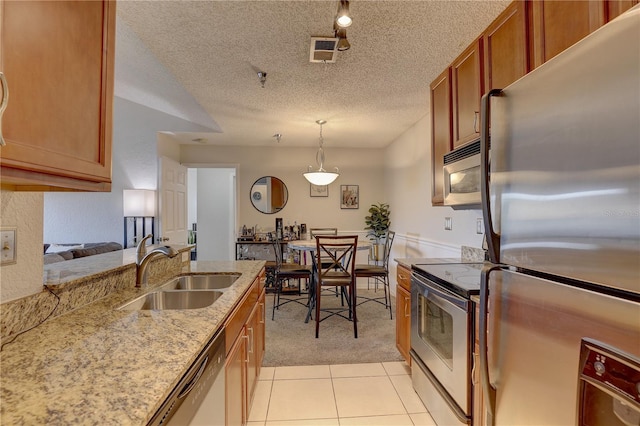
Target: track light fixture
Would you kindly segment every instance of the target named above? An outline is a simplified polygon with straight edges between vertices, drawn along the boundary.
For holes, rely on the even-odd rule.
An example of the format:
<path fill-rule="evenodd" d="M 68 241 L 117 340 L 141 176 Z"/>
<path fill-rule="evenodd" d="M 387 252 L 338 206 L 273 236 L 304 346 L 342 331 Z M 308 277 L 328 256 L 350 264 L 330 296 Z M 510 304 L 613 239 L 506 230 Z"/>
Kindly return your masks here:
<path fill-rule="evenodd" d="M 340 0 L 340 2 L 336 18 L 336 23 L 339 27 L 344 28 L 349 27 L 352 23 L 352 19 L 349 13 L 349 0 Z"/>
<path fill-rule="evenodd" d="M 340 40 L 338 40 L 337 49 L 339 51 L 345 51 L 349 49 L 350 48 L 350 44 L 347 39 L 346 29 L 338 27 L 336 23 L 334 21 L 334 36 Z"/>
<path fill-rule="evenodd" d="M 261 84 L 261 87 L 264 88 L 265 86 L 267 75 L 267 73 L 265 72 L 260 71 L 258 72 L 257 73 L 258 77 Z"/>

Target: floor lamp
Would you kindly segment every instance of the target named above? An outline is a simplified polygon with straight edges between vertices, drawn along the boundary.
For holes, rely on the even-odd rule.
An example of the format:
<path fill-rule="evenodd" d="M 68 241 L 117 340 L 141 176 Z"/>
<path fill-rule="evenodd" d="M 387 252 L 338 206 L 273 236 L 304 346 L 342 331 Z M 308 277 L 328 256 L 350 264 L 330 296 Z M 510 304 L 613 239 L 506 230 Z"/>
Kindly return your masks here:
<path fill-rule="evenodd" d="M 139 240 L 147 234 L 147 230 L 150 229 L 150 233 L 154 235 L 152 243 L 155 238 L 155 220 L 156 200 L 155 191 L 151 190 L 133 189 L 131 190 L 123 190 L 124 230 L 124 247 L 129 248 L 129 234 L 133 237 L 132 246 L 136 246 Z M 128 231 L 131 227 L 131 232 Z"/>

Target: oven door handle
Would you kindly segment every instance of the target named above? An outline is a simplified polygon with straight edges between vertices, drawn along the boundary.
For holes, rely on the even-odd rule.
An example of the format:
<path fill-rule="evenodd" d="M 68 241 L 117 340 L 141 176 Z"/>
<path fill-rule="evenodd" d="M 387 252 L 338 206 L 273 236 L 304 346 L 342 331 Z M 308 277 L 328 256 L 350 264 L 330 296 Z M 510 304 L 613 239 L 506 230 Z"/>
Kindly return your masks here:
<path fill-rule="evenodd" d="M 463 310 L 468 311 L 469 309 L 469 301 L 465 299 L 457 297 L 453 295 L 448 294 L 436 288 L 435 285 L 430 285 L 418 277 L 414 277 L 417 282 L 420 290 L 427 293 L 431 293 L 440 298 L 450 303 Z"/>

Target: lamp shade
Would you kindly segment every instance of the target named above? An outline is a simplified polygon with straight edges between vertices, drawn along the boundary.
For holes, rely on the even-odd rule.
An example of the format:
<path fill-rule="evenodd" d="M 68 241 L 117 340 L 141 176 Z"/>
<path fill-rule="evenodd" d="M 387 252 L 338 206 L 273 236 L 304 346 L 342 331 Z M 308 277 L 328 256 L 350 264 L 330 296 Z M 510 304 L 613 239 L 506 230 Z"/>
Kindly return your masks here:
<path fill-rule="evenodd" d="M 322 171 L 315 171 L 313 172 L 308 172 L 303 174 L 306 179 L 311 183 L 315 185 L 324 186 L 322 185 L 327 185 L 333 182 L 339 177 L 338 173 Z"/>
<path fill-rule="evenodd" d="M 131 190 L 123 190 L 123 197 L 124 217 L 151 217 L 155 216 L 156 199 L 154 190 L 133 189 Z"/>

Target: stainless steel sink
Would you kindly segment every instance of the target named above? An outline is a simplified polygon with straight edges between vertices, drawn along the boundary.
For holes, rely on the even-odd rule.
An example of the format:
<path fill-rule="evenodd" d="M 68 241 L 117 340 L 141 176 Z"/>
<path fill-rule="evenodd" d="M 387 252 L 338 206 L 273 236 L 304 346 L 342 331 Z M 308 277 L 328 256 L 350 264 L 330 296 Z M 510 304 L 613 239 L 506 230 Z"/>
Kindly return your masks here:
<path fill-rule="evenodd" d="M 155 291 L 139 297 L 118 308 L 120 310 L 171 310 L 200 309 L 211 305 L 220 297 L 225 293 L 215 290 L 173 290 L 171 291 Z"/>
<path fill-rule="evenodd" d="M 199 275 L 186 275 L 177 277 L 158 288 L 161 290 L 221 290 L 229 287 L 239 278 L 241 274 L 201 274 Z"/>

